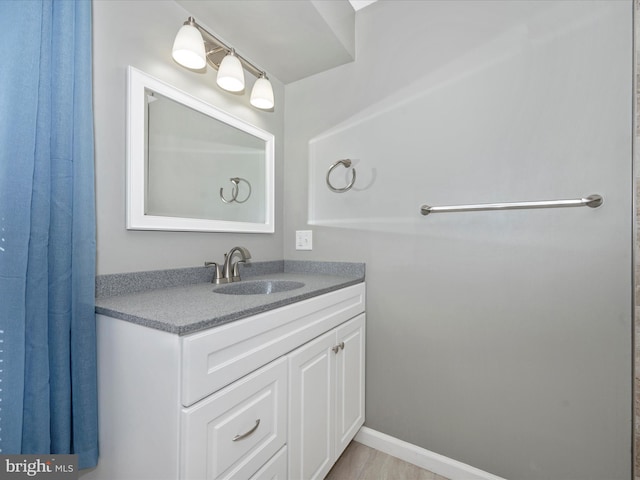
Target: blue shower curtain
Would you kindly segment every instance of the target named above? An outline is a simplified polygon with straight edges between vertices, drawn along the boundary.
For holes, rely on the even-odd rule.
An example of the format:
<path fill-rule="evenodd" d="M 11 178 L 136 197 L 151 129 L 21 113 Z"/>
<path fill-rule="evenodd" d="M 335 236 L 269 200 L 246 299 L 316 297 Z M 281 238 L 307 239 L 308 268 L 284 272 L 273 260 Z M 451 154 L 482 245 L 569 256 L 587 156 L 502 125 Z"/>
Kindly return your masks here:
<path fill-rule="evenodd" d="M 0 215 L 0 454 L 76 453 L 79 469 L 95 466 L 98 458 L 95 318 L 94 310 L 95 260 L 95 235 L 91 31 L 91 2 L 87 0 L 0 0 Z"/>

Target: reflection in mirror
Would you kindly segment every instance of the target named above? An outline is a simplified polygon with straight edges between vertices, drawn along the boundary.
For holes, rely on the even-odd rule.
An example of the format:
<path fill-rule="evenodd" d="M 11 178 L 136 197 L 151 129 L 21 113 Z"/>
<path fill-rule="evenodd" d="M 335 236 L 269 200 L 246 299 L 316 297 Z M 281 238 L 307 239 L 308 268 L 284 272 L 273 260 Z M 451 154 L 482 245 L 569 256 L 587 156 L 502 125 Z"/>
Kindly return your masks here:
<path fill-rule="evenodd" d="M 128 228 L 134 229 L 257 232 L 273 232 L 273 136 L 185 93 L 130 67 L 129 72 L 129 125 Z"/>
<path fill-rule="evenodd" d="M 265 221 L 264 200 L 264 178 L 265 144 L 263 140 L 178 103 L 162 95 L 147 89 L 147 123 L 148 141 L 146 214 L 154 215 L 261 223 Z M 220 195 L 220 188 L 228 193 Z"/>

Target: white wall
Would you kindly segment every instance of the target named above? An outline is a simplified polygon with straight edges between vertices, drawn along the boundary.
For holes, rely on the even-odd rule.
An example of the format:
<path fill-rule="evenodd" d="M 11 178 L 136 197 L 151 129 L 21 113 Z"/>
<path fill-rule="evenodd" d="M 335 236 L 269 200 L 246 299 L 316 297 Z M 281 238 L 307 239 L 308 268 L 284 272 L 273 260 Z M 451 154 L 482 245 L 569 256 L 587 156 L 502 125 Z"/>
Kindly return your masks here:
<path fill-rule="evenodd" d="M 282 220 L 282 197 L 277 194 L 275 216 L 276 234 L 245 234 L 130 231 L 125 230 L 125 168 L 126 66 L 131 65 L 276 135 L 276 192 L 282 192 L 284 88 L 277 79 L 271 77 L 277 104 L 273 113 L 258 111 L 249 105 L 247 93 L 242 97 L 222 91 L 215 84 L 215 71 L 210 68 L 206 74 L 190 72 L 176 64 L 170 54 L 175 34 L 190 14 L 173 1 L 145 1 L 93 0 L 94 104 L 96 168 L 97 235 L 97 273 L 102 274 L 194 266 L 202 265 L 205 260 L 222 261 L 224 253 L 234 246 L 243 245 L 251 251 L 253 259 L 260 261 L 283 259 Z M 253 76 L 246 74 L 247 92 L 251 89 Z M 225 39 L 233 46 L 233 38 Z"/>
<path fill-rule="evenodd" d="M 632 1 L 556 1 L 381 1 L 357 13 L 357 61 L 286 86 L 284 258 L 366 261 L 368 293 L 367 426 L 508 479 L 628 479 L 631 474 L 631 220 Z M 419 205 L 573 198 L 593 193 L 605 196 L 601 209 L 534 210 L 419 216 Z M 309 179 L 309 162 L 329 164 L 343 157 L 356 158 L 361 189 L 339 195 L 324 191 L 322 171 Z M 314 228 L 313 252 L 295 251 L 293 230 L 307 228 L 309 180 L 323 210 Z"/>

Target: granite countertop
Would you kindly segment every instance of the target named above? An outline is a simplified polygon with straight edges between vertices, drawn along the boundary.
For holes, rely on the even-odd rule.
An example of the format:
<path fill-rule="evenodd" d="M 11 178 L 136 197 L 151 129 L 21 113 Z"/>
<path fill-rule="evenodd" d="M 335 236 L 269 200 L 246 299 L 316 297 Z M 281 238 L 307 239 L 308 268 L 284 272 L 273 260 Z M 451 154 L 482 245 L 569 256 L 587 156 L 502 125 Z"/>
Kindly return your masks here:
<path fill-rule="evenodd" d="M 215 289 L 226 286 L 211 284 L 212 270 L 204 267 L 100 276 L 96 285 L 96 313 L 101 314 L 172 333 L 183 335 L 196 332 L 290 304 L 364 281 L 364 264 L 358 263 L 279 261 L 249 264 L 241 270 L 242 283 L 262 279 L 304 282 L 304 287 L 279 293 L 248 295 L 231 295 L 215 293 Z"/>

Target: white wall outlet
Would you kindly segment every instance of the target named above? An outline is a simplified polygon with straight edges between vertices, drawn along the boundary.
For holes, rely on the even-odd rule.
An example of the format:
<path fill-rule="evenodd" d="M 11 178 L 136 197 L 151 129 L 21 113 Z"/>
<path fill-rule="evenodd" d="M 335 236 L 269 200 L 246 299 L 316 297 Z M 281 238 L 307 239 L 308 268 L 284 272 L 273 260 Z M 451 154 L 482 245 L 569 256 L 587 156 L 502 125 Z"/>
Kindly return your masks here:
<path fill-rule="evenodd" d="M 296 250 L 312 250 L 312 230 L 304 230 L 302 231 L 296 231 Z"/>

